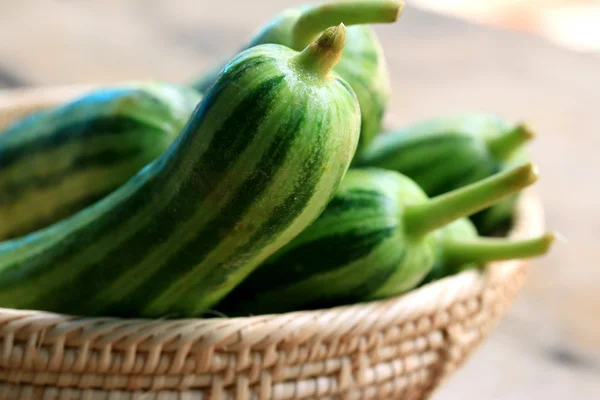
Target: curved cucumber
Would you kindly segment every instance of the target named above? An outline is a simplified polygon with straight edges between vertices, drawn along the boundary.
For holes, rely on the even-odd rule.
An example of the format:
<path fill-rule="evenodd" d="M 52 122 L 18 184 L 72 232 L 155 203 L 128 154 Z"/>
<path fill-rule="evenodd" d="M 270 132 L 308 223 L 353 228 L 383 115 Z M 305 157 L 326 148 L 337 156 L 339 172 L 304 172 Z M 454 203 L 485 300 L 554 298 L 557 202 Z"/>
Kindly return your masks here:
<path fill-rule="evenodd" d="M 429 199 L 420 187 L 409 178 L 394 171 L 373 168 L 349 170 L 336 194 L 320 217 L 289 243 L 269 258 L 238 286 L 216 308 L 227 315 L 264 314 L 334 306 L 390 297 L 411 290 L 430 272 L 435 259 L 438 243 L 438 229 L 457 219 L 476 211 L 534 182 L 537 178 L 530 164 L 505 173 L 501 173 L 448 194 Z"/>
<path fill-rule="evenodd" d="M 289 8 L 273 18 L 256 32 L 244 49 L 267 43 L 281 44 L 300 51 L 326 27 L 341 22 L 348 26 L 348 44 L 344 49 L 342 59 L 334 69 L 342 78 L 348 82 L 356 94 L 360 105 L 361 113 L 361 135 L 356 154 L 360 154 L 363 150 L 380 131 L 390 95 L 390 75 L 382 47 L 376 32 L 367 24 L 396 22 L 404 9 L 404 2 L 399 0 L 346 0 Z M 202 92 L 211 86 L 222 69 L 222 63 L 190 84 Z"/>
<path fill-rule="evenodd" d="M 538 237 L 523 239 L 508 239 L 502 238 L 480 237 L 474 224 L 468 218 L 462 218 L 441 229 L 438 244 L 438 255 L 431 271 L 421 284 L 424 284 L 463 272 L 470 269 L 480 269 L 491 262 L 523 258 L 537 257 L 547 253 L 555 240 L 555 234 L 550 232 Z"/>
<path fill-rule="evenodd" d="M 166 150 L 189 118 L 202 96 L 188 88 L 160 82 L 131 82 L 126 84 L 94 90 L 68 103 L 32 114 L 13 123 L 0 134 L 0 240 L 14 238 L 50 225 L 79 211 L 110 193 L 130 178 L 140 169 Z"/>
<path fill-rule="evenodd" d="M 357 95 L 361 109 L 361 135 L 357 151 L 357 155 L 361 154 L 381 131 L 391 91 L 389 70 L 382 46 L 375 32 L 370 26 L 358 25 L 349 28 L 349 38 L 355 45 L 347 48 L 343 56 L 344 57 L 335 70 L 349 83 Z"/>
<path fill-rule="evenodd" d="M 238 55 L 206 94 L 186 125 L 168 150 L 111 194 L 77 214 L 32 235 L 0 244 L 0 306 L 90 315 L 154 316 L 199 316 L 224 296 L 263 260 L 293 238 L 321 213 L 345 174 L 358 143 L 360 116 L 356 97 L 346 82 L 329 71 L 339 59 L 346 38 L 344 25 L 326 30 L 320 38 L 300 53 L 279 45 L 257 46 Z"/>
<path fill-rule="evenodd" d="M 523 124 L 512 124 L 495 115 L 485 114 L 460 114 L 423 120 L 408 126 L 387 131 L 377 137 L 353 164 L 358 167 L 376 167 L 394 170 L 406 175 L 417 182 L 429 196 L 436 196 L 467 185 L 527 161 L 528 157 L 523 148 L 524 144 L 533 139 L 533 133 Z M 481 211 L 472 217 L 483 234 L 488 233 L 497 228 L 507 217 L 507 212 L 512 213 L 518 193 L 505 199 L 494 206 Z"/>

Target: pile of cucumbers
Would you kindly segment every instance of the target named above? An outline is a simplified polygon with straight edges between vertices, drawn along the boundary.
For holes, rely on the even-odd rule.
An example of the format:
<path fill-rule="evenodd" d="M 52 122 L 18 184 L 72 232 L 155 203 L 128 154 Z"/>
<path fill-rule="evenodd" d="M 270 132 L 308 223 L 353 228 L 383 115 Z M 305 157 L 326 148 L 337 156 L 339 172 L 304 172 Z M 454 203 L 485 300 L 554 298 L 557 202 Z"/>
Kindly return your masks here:
<path fill-rule="evenodd" d="M 401 0 L 335 0 L 281 11 L 253 35 L 245 47 L 189 83 L 134 81 L 95 89 L 68 103 L 34 113 L 14 122 L 0 134 L 0 307 L 94 316 L 145 318 L 185 318 L 206 316 L 215 311 L 234 316 L 316 309 L 389 298 L 468 269 L 481 271 L 492 261 L 540 256 L 546 253 L 555 239 L 552 233 L 520 240 L 506 238 L 521 191 L 535 182 L 539 176 L 524 147 L 534 136 L 526 124 L 509 122 L 491 113 L 438 116 L 407 126 L 383 127 L 390 92 L 389 71 L 382 47 L 372 24 L 397 22 L 404 6 Z"/>

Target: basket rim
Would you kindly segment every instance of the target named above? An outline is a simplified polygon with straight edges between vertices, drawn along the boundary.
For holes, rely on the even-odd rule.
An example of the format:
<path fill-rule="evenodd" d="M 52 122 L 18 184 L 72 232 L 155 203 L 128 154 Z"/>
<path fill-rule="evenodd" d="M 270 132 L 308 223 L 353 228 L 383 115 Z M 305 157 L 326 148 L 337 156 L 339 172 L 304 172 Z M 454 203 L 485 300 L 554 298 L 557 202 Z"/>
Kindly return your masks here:
<path fill-rule="evenodd" d="M 209 337 L 202 337 L 215 345 L 221 339 L 237 332 L 238 340 L 246 345 L 250 342 L 257 346 L 280 341 L 302 341 L 306 338 L 302 331 L 304 327 L 310 326 L 309 332 L 319 331 L 322 339 L 339 334 L 338 326 L 344 325 L 343 334 L 361 334 L 382 327 L 413 320 L 424 315 L 433 315 L 439 310 L 465 299 L 485 286 L 494 285 L 512 277 L 518 271 L 527 267 L 530 261 L 523 259 L 491 263 L 482 271 L 468 271 L 430 283 L 401 295 L 386 299 L 316 310 L 296 311 L 286 313 L 231 317 L 162 319 L 106 317 L 89 317 L 82 315 L 69 315 L 35 310 L 0 308 L 0 322 L 18 323 L 20 319 L 37 321 L 40 329 L 66 324 L 71 328 L 83 325 L 104 326 L 135 331 L 166 330 L 185 331 L 189 329 L 204 331 Z M 42 87 L 0 90 L 0 109 L 25 107 L 32 103 L 49 104 L 77 96 L 98 84 Z M 528 237 L 541 234 L 544 228 L 543 206 L 535 190 L 526 189 L 517 204 L 516 222 L 508 237 Z M 348 327 L 348 320 L 353 321 L 353 326 Z"/>

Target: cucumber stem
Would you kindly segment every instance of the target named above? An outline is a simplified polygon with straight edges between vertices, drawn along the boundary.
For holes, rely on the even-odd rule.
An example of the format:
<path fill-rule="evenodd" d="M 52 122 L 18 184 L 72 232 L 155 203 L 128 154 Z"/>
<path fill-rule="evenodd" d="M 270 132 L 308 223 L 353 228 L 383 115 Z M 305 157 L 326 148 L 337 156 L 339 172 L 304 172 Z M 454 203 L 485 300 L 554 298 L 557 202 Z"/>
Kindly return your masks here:
<path fill-rule="evenodd" d="M 499 161 L 506 160 L 510 157 L 512 153 L 529 141 L 533 139 L 535 136 L 532 130 L 526 124 L 519 124 L 514 128 L 486 141 L 487 146 L 492 155 Z"/>
<path fill-rule="evenodd" d="M 440 228 L 460 218 L 471 215 L 494 204 L 500 200 L 513 194 L 534 183 L 538 178 L 538 170 L 531 162 L 495 174 L 489 177 L 452 191 L 432 198 L 424 203 L 407 206 L 404 213 L 405 230 L 408 235 L 421 236 Z"/>
<path fill-rule="evenodd" d="M 322 77 L 326 77 L 339 61 L 341 59 L 342 53 L 346 40 L 347 29 L 342 22 L 340 25 L 327 28 L 316 40 L 309 45 L 300 53 L 295 58 L 298 66 L 307 72 L 312 72 Z"/>
<path fill-rule="evenodd" d="M 341 23 L 347 25 L 378 23 L 388 23 L 395 22 L 399 17 L 404 7 L 405 3 L 400 0 L 380 0 L 376 1 L 372 0 L 348 0 L 340 2 L 332 2 L 313 6 L 303 11 L 299 18 L 293 26 L 291 40 L 292 48 L 298 51 L 304 48 L 310 43 L 325 29 L 330 26 Z"/>
<path fill-rule="evenodd" d="M 539 256 L 547 253 L 556 238 L 555 233 L 551 232 L 535 238 L 520 240 L 514 240 L 499 238 L 478 238 L 466 241 L 459 241 L 449 240 L 442 243 L 444 261 L 449 265 L 461 265 L 473 263 L 481 265 L 489 262 L 522 258 L 527 258 Z"/>

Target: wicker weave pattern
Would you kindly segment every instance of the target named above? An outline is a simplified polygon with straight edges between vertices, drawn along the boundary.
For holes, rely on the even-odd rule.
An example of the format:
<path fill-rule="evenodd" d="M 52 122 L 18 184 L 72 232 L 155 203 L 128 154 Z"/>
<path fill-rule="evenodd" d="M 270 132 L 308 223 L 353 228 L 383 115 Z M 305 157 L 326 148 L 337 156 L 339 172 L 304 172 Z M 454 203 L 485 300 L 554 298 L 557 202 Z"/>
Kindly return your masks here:
<path fill-rule="evenodd" d="M 494 263 L 482 274 L 471 271 L 439 281 L 394 299 L 325 310 L 253 317 L 177 320 L 129 320 L 109 318 L 90 319 L 33 311 L 0 309 L 0 399 L 240 399 L 424 399 L 457 369 L 462 365 L 503 316 L 526 278 L 527 263 L 522 261 Z M 535 197 L 528 195 L 520 202 L 520 218 L 512 236 L 521 237 L 539 234 L 543 228 L 541 209 Z M 3 114 L 3 103 L 0 95 L 0 126 L 8 120 Z M 11 116 L 24 114 L 14 104 L 10 108 Z M 26 103 L 29 109 L 40 109 L 29 99 Z M 44 104 L 50 104 L 47 97 L 42 97 Z M 58 99 L 56 92 L 49 98 Z"/>

